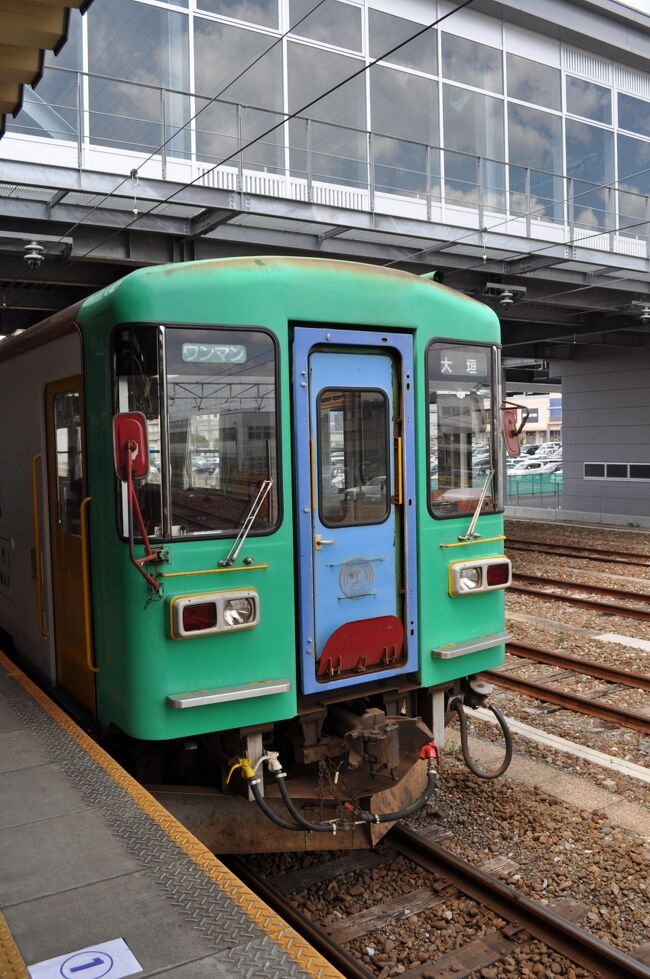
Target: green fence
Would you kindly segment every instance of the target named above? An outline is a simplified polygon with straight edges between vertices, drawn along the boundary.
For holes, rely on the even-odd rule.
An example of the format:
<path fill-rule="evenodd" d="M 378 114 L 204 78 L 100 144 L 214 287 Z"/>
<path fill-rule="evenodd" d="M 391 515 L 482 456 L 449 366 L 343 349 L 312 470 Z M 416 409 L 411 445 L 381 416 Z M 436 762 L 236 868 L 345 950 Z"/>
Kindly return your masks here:
<path fill-rule="evenodd" d="M 554 473 L 531 473 L 519 475 L 508 475 L 506 487 L 506 504 L 512 506 L 522 506 L 556 508 L 560 507 L 560 500 L 562 489 L 562 475 Z"/>

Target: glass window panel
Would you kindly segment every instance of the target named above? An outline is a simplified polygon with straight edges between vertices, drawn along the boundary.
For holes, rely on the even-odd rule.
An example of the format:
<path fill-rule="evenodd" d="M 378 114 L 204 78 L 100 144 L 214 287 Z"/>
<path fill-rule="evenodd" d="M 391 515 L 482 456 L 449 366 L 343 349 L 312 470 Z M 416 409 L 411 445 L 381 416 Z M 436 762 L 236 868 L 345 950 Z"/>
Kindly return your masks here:
<path fill-rule="evenodd" d="M 375 60 L 395 46 L 422 29 L 423 25 L 370 8 L 369 16 L 370 57 Z M 385 60 L 395 64 L 432 74 L 437 74 L 437 31 L 431 29 L 393 53 Z"/>
<path fill-rule="evenodd" d="M 197 98 L 196 110 L 203 109 L 196 120 L 196 149 L 198 157 L 213 164 L 230 157 L 239 150 L 236 103 L 256 108 L 241 108 L 242 144 L 246 143 L 266 132 L 283 120 L 276 112 L 258 111 L 262 109 L 282 110 L 282 53 L 280 44 L 273 48 L 233 86 L 228 84 L 245 66 L 251 64 L 273 43 L 270 37 L 252 31 L 196 17 L 194 21 L 196 92 L 212 96 L 226 88 L 223 102 L 211 103 Z M 284 128 L 280 126 L 244 153 L 244 164 L 247 168 L 275 172 L 284 168 L 283 150 Z M 230 166 L 237 165 L 237 158 L 228 161 Z M 216 49 L 221 53 L 218 59 L 213 56 Z"/>
<path fill-rule="evenodd" d="M 491 422 L 492 390 L 491 348 L 485 346 L 457 345 L 446 342 L 437 342 L 430 345 L 427 358 L 428 388 L 429 496 L 430 510 L 435 517 L 449 517 L 474 511 L 489 472 L 495 469 L 496 452 Z M 488 488 L 482 512 L 494 512 L 498 505 L 493 479 Z"/>
<path fill-rule="evenodd" d="M 591 184 L 607 184 L 613 181 L 613 133 L 584 123 L 566 119 L 566 143 L 567 175 L 576 178 L 573 191 L 575 198 L 573 202 L 575 222 L 587 228 L 604 229 L 609 225 L 613 226 L 613 216 L 609 214 L 609 197 L 607 188 L 592 189 Z"/>
<path fill-rule="evenodd" d="M 81 16 L 77 10 L 70 12 L 68 38 L 56 58 L 51 51 L 45 52 L 43 76 L 35 87 L 25 86 L 22 107 L 15 119 L 7 118 L 6 130 L 40 137 L 76 141 L 78 134 L 78 113 L 77 76 L 72 72 L 82 69 L 81 26 Z"/>
<path fill-rule="evenodd" d="M 309 13 L 315 6 L 314 0 L 290 0 L 290 24 L 295 25 L 302 21 L 294 30 L 295 34 L 317 41 L 357 51 L 362 50 L 361 9 L 335 0 L 328 0 L 310 15 Z"/>
<path fill-rule="evenodd" d="M 650 465 L 644 464 L 632 464 L 630 467 L 630 478 L 635 479 L 650 479 Z"/>
<path fill-rule="evenodd" d="M 611 124 L 611 93 L 609 89 L 596 84 L 568 76 L 566 82 L 567 112 L 589 118 L 602 123 Z"/>
<path fill-rule="evenodd" d="M 512 213 L 523 214 L 533 211 L 535 219 L 544 219 L 560 222 L 564 221 L 564 208 L 561 202 L 565 196 L 562 174 L 563 165 L 562 146 L 562 125 L 561 118 L 539 110 L 508 103 L 509 162 L 510 205 Z M 524 167 L 530 168 L 530 197 L 526 192 L 526 173 Z"/>
<path fill-rule="evenodd" d="M 111 4 L 93 4 L 88 13 L 89 61 L 94 73 L 135 81 L 118 83 L 91 77 L 89 83 L 91 141 L 103 145 L 142 152 L 157 148 L 170 133 L 183 126 L 190 114 L 188 97 L 176 93 L 189 91 L 188 44 L 188 19 L 186 15 L 127 0 L 112 0 Z M 172 155 L 185 156 L 189 155 L 189 129 L 184 129 L 166 149 Z M 167 128 L 164 132 L 160 89 L 172 89 L 176 92 L 166 94 Z"/>
<path fill-rule="evenodd" d="M 158 330 L 154 327 L 123 329 L 115 331 L 113 342 L 114 370 L 114 403 L 116 412 L 138 411 L 143 413 L 146 420 L 150 459 L 150 470 L 147 479 L 136 482 L 136 491 L 147 533 L 159 537 L 162 531 L 161 482 L 161 457 L 158 364 Z M 128 533 L 128 506 L 126 486 L 120 482 L 121 531 L 125 537 Z"/>
<path fill-rule="evenodd" d="M 621 190 L 633 192 L 642 195 L 650 195 L 650 142 L 618 134 L 617 138 L 618 156 L 618 185 Z"/>
<path fill-rule="evenodd" d="M 83 496 L 83 468 L 82 439 L 80 413 L 80 395 L 75 392 L 65 392 L 55 395 L 53 400 L 54 428 L 56 451 L 56 497 L 57 519 L 59 530 L 64 534 L 80 536 L 80 509 Z"/>
<path fill-rule="evenodd" d="M 427 144 L 435 147 L 438 143 L 438 82 L 379 65 L 370 68 L 371 117 L 372 131 L 383 135 L 374 138 L 375 183 L 378 190 L 391 193 L 410 194 L 428 193 L 427 176 Z M 439 193 L 439 154 L 435 151 L 431 154 L 432 188 L 435 194 Z"/>
<path fill-rule="evenodd" d="M 354 187 L 367 185 L 367 148 L 365 83 L 364 76 L 360 75 L 335 92 L 311 106 L 306 113 L 313 121 L 311 128 L 312 150 L 312 174 L 315 180 L 346 184 Z M 361 61 L 338 54 L 315 49 L 302 44 L 288 43 L 289 112 L 294 112 L 340 81 L 346 79 L 362 66 Z M 305 120 L 297 119 L 290 123 L 291 169 L 297 177 L 306 177 L 309 167 L 309 155 L 307 151 L 307 125 Z"/>
<path fill-rule="evenodd" d="M 507 52 L 507 85 L 508 95 L 513 98 L 557 110 L 561 110 L 561 76 L 559 70 Z"/>
<path fill-rule="evenodd" d="M 277 45 L 231 86 L 230 81 L 268 49 L 273 42 L 272 38 L 254 31 L 194 17 L 195 73 L 195 92 L 210 98 L 227 87 L 223 98 L 230 102 L 237 102 L 259 108 L 282 110 L 282 58 L 281 45 Z"/>
<path fill-rule="evenodd" d="M 278 524 L 279 506 L 275 346 L 270 336 L 259 330 L 213 329 L 167 329 L 168 398 L 171 484 L 171 509 L 174 536 L 213 534 L 235 535 L 249 512 L 263 482 L 271 478 L 273 485 L 254 522 L 252 534 L 268 531 Z"/>
<path fill-rule="evenodd" d="M 443 94 L 443 119 L 445 155 L 445 192 L 448 199 L 458 203 L 476 206 L 479 198 L 479 185 L 481 181 L 478 158 L 483 157 L 483 191 L 484 203 L 492 209 L 501 210 L 504 206 L 505 168 L 501 162 L 504 156 L 503 104 L 500 100 L 445 84 Z"/>
<path fill-rule="evenodd" d="M 650 137 L 650 102 L 621 93 L 618 94 L 618 119 L 619 127 L 646 136 Z"/>
<path fill-rule="evenodd" d="M 606 468 L 606 473 L 608 478 L 628 478 L 628 468 L 627 464 L 608 464 Z"/>
<path fill-rule="evenodd" d="M 197 0 L 197 7 L 202 10 L 271 28 L 278 28 L 278 0 Z"/>
<path fill-rule="evenodd" d="M 618 188 L 619 218 L 618 223 L 621 229 L 621 233 L 631 237 L 644 238 L 647 234 L 646 195 L 650 195 L 650 142 L 619 134 L 617 138 L 618 160 Z"/>
<path fill-rule="evenodd" d="M 246 169 L 273 173 L 284 172 L 284 128 L 281 124 L 284 118 L 279 114 L 240 106 L 238 120 L 238 106 L 228 103 L 210 101 L 196 98 L 196 111 L 201 110 L 196 122 L 196 150 L 198 158 L 211 165 L 224 163 L 228 167 L 238 167 L 240 156 L 240 143 L 238 135 L 241 125 L 241 145 L 245 147 L 253 140 L 258 140 L 241 153 L 243 165 Z"/>
<path fill-rule="evenodd" d="M 355 389 L 325 389 L 318 396 L 319 467 L 319 513 L 324 526 L 366 525 L 383 522 L 389 514 L 390 475 L 388 435 L 388 403 L 384 392 Z"/>
<path fill-rule="evenodd" d="M 604 464 L 586 463 L 584 465 L 584 478 L 604 478 L 605 474 L 605 468 Z"/>
<path fill-rule="evenodd" d="M 449 79 L 502 94 L 503 88 L 502 54 L 500 50 L 454 35 L 442 32 L 442 74 Z"/>

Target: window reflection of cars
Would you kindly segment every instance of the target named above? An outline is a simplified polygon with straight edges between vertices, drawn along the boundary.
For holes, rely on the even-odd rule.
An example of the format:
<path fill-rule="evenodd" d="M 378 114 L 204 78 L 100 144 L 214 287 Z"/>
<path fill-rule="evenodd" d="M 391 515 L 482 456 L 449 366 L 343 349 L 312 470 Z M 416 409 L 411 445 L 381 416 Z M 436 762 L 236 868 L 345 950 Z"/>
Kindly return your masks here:
<path fill-rule="evenodd" d="M 362 497 L 377 499 L 381 498 L 385 495 L 386 479 L 386 475 L 380 475 L 374 477 L 361 486 L 351 487 L 345 490 L 345 497 L 352 500 Z"/>
<path fill-rule="evenodd" d="M 193 468 L 193 471 L 198 474 L 204 474 L 211 475 L 215 473 L 217 469 L 217 464 L 213 462 L 208 462 L 206 459 L 195 464 Z"/>
<path fill-rule="evenodd" d="M 558 467 L 561 468 L 562 462 L 541 461 L 537 462 L 524 462 L 515 467 L 508 472 L 508 477 L 518 477 L 528 475 L 550 473 L 557 471 Z"/>

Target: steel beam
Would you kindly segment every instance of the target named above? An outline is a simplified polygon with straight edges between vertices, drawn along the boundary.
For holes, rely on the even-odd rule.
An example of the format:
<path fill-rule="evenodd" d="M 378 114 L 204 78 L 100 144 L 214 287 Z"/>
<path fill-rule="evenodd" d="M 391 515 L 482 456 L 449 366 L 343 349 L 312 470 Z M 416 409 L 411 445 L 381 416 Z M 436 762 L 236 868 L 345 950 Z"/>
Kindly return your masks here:
<path fill-rule="evenodd" d="M 240 210 L 234 208 L 232 209 L 207 209 L 189 221 L 189 230 L 185 237 L 189 240 L 193 240 L 206 235 L 232 220 L 240 214 Z"/>
<path fill-rule="evenodd" d="M 225 210 L 238 209 L 249 214 L 306 222 L 390 235 L 423 239 L 423 247 L 430 251 L 438 246 L 432 243 L 429 249 L 424 242 L 434 237 L 449 246 L 462 236 L 468 245 L 467 237 L 478 239 L 479 231 L 473 232 L 447 225 L 433 224 L 424 220 L 346 209 L 305 201 L 297 201 L 261 195 L 237 193 L 216 188 L 177 184 L 167 181 L 141 177 L 138 184 L 138 198 L 142 201 L 162 203 L 175 192 L 173 203 L 206 209 Z M 648 272 L 649 262 L 645 259 L 572 245 L 569 256 L 564 244 L 552 244 L 536 239 L 530 240 L 508 234 L 493 232 L 488 228 L 484 238 L 487 251 L 512 252 L 514 258 L 525 259 L 526 253 L 542 248 L 549 259 L 577 261 L 598 267 L 617 268 L 644 273 Z M 27 187 L 45 187 L 103 195 L 112 193 L 116 186 L 116 176 L 103 173 L 4 160 L 0 162 L 0 181 Z M 430 264 L 424 256 L 409 259 L 416 264 Z M 137 221 L 138 226 L 146 219 L 143 214 Z"/>

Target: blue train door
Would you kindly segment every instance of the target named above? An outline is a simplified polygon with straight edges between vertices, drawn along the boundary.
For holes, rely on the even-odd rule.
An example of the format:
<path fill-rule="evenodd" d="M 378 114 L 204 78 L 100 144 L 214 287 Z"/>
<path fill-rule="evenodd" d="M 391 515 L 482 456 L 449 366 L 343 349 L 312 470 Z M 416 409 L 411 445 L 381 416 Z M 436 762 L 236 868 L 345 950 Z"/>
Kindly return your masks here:
<path fill-rule="evenodd" d="M 299 502 L 299 555 L 302 689 L 306 694 L 327 687 L 355 684 L 416 669 L 414 520 L 411 337 L 375 335 L 352 331 L 297 328 L 294 340 L 294 365 L 299 382 L 295 389 L 296 440 L 295 453 Z"/>

